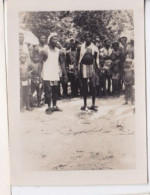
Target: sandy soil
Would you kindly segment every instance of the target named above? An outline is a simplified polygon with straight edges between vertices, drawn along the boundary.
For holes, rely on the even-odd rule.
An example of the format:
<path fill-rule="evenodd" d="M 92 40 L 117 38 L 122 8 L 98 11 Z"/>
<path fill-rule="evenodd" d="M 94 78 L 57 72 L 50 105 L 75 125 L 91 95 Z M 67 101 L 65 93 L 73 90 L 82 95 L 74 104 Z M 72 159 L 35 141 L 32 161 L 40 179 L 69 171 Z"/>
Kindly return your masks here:
<path fill-rule="evenodd" d="M 134 106 L 130 105 L 122 105 L 124 101 L 123 97 L 115 98 L 110 98 L 106 99 L 97 99 L 98 112 L 91 112 L 79 111 L 83 101 L 79 98 L 63 100 L 59 101 L 58 104 L 63 110 L 63 112 L 56 112 L 51 115 L 46 115 L 45 112 L 46 107 L 36 108 L 31 112 L 26 111 L 21 114 L 22 137 L 23 155 L 24 169 L 40 171 L 61 170 L 92 170 L 127 169 L 135 168 L 135 146 L 134 111 L 133 113 Z M 88 101 L 90 106 L 91 101 L 90 98 Z"/>

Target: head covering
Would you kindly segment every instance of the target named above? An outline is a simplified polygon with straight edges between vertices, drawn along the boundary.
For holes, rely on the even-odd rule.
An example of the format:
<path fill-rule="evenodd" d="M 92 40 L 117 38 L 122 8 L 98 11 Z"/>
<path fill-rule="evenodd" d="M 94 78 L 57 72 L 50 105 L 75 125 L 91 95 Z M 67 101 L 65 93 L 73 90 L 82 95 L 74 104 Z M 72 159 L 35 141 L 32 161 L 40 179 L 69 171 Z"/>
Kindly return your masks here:
<path fill-rule="evenodd" d="M 96 37 L 96 41 L 100 41 L 100 38 L 98 37 Z"/>
<path fill-rule="evenodd" d="M 123 39 L 125 39 L 127 42 L 127 37 L 126 36 L 122 36 L 119 38 L 119 42 Z"/>
<path fill-rule="evenodd" d="M 72 37 L 69 38 L 70 42 L 73 41 L 74 43 L 75 39 Z"/>
<path fill-rule="evenodd" d="M 46 37 L 44 33 L 40 33 L 42 34 L 39 34 L 38 38 L 40 39 L 40 37 L 45 36 Z"/>
<path fill-rule="evenodd" d="M 50 34 L 48 38 L 48 44 L 50 42 L 51 38 L 57 36 L 57 34 L 58 33 L 54 32 Z"/>
<path fill-rule="evenodd" d="M 20 52 L 19 55 L 19 57 L 28 57 L 28 55 L 24 52 Z"/>

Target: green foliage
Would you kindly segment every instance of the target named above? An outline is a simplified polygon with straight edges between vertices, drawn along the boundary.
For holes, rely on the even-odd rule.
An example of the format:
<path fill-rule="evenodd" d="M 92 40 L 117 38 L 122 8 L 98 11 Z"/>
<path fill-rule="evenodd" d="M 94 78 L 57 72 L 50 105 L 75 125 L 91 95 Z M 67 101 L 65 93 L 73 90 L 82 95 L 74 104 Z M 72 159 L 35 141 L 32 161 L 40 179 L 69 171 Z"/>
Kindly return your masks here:
<path fill-rule="evenodd" d="M 46 12 L 20 12 L 20 26 L 27 30 L 31 31 L 38 37 L 41 33 L 48 37 L 51 32 L 57 32 L 61 43 L 64 44 L 66 40 L 72 36 L 82 42 L 84 33 L 88 31 L 93 35 L 93 38 L 98 37 L 103 41 L 104 39 L 108 38 L 112 41 L 116 41 L 122 34 L 127 34 L 128 38 L 133 38 L 134 28 L 133 19 L 133 15 L 132 11 L 124 11 L 112 10 L 114 11 L 108 10 L 110 11 L 68 11 Z"/>

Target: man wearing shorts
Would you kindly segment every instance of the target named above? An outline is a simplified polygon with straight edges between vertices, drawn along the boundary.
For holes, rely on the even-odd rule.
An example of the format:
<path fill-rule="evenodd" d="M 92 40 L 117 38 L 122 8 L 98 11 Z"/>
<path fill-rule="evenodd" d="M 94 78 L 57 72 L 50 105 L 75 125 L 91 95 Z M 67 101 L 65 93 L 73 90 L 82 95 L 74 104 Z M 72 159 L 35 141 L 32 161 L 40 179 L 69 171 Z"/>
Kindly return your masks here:
<path fill-rule="evenodd" d="M 80 74 L 82 82 L 82 93 L 84 101 L 84 105 L 81 108 L 81 110 L 86 110 L 87 108 L 92 110 L 96 110 L 97 107 L 95 106 L 96 92 L 96 82 L 95 71 L 96 69 L 99 65 L 99 54 L 98 49 L 91 41 L 91 34 L 89 33 L 85 33 L 84 37 L 85 41 L 81 46 L 80 50 L 79 51 L 79 66 Z M 88 81 L 90 82 L 90 86 L 92 98 L 92 105 L 89 107 L 87 107 L 88 86 Z"/>

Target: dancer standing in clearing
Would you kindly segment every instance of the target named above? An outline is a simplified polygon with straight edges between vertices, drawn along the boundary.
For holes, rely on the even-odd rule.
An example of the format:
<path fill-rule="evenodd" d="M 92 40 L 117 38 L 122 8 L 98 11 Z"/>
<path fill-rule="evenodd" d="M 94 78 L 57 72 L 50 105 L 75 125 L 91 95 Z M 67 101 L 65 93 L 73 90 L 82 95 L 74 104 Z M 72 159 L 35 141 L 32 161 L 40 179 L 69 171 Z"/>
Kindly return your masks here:
<path fill-rule="evenodd" d="M 97 108 L 97 106 L 95 106 L 96 92 L 96 83 L 95 70 L 99 65 L 99 54 L 98 49 L 91 41 L 91 34 L 89 33 L 87 33 L 84 35 L 85 41 L 81 46 L 80 50 L 79 51 L 79 65 L 78 67 L 80 72 L 80 76 L 82 83 L 82 90 L 83 94 L 84 104 L 81 108 L 81 110 L 86 110 L 87 108 L 91 110 L 96 110 Z M 90 83 L 90 84 L 92 99 L 92 105 L 89 107 L 87 107 L 88 86 L 88 79 Z"/>
<path fill-rule="evenodd" d="M 65 55 L 60 51 L 58 42 L 57 37 L 57 33 L 51 33 L 48 39 L 48 45 L 49 43 L 48 52 L 48 57 L 43 66 L 43 77 L 45 89 L 45 97 L 48 107 L 46 110 L 46 114 L 52 114 L 53 111 L 62 111 L 59 107 L 58 109 L 57 102 L 58 94 L 60 77 L 64 76 L 65 81 L 67 82 L 67 76 L 65 66 L 65 61 L 64 59 Z M 53 107 L 51 107 L 51 102 L 52 100 Z"/>

